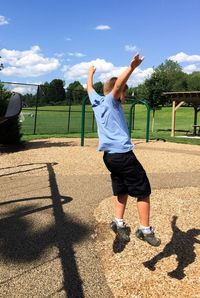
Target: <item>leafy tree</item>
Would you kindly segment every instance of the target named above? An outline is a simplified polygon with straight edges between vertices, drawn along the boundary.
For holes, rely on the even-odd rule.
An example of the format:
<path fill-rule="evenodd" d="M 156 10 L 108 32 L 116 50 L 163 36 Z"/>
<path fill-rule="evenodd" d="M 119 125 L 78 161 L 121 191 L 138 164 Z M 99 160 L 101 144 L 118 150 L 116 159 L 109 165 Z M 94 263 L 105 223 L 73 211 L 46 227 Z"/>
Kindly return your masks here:
<path fill-rule="evenodd" d="M 26 93 L 28 94 L 21 95 L 24 108 L 25 107 L 32 107 L 36 105 L 36 95 L 30 94 L 32 93 Z"/>
<path fill-rule="evenodd" d="M 200 71 L 196 71 L 191 74 L 187 75 L 187 84 L 188 90 L 193 91 L 200 91 Z"/>
<path fill-rule="evenodd" d="M 100 82 L 96 82 L 93 86 L 96 92 L 99 94 L 103 95 L 103 83 L 99 81 Z"/>
<path fill-rule="evenodd" d="M 182 70 L 181 66 L 176 62 L 170 60 L 166 60 L 166 61 L 153 70 L 154 71 L 149 79 L 146 79 L 144 83 L 135 88 L 135 92 L 137 97 L 146 98 L 150 103 L 152 108 L 154 108 L 168 103 L 167 99 L 162 96 L 162 92 L 179 91 L 183 91 L 187 90 L 187 76 Z"/>
<path fill-rule="evenodd" d="M 87 93 L 84 89 L 80 82 L 79 81 L 75 81 L 72 83 L 70 83 L 67 89 L 66 94 L 66 98 L 68 103 L 75 104 L 81 103 L 83 99 L 86 95 Z"/>
<path fill-rule="evenodd" d="M 48 100 L 53 103 L 63 102 L 66 98 L 65 95 L 65 91 L 64 86 L 65 82 L 63 80 L 57 79 L 55 79 L 51 81 L 49 85 L 49 89 L 48 94 L 49 92 L 48 98 L 49 96 Z"/>
<path fill-rule="evenodd" d="M 155 111 L 160 107 L 164 105 L 168 104 L 168 98 L 163 96 L 163 92 L 178 91 L 183 91 L 187 90 L 187 76 L 182 70 L 181 66 L 176 62 L 170 60 L 166 60 L 166 61 L 153 70 L 154 71 L 149 79 L 146 79 L 144 83 L 135 88 L 135 96 L 138 98 L 144 98 L 148 100 L 150 104 L 153 111 L 153 119 L 152 123 L 154 123 Z M 152 125 L 152 132 L 153 130 L 153 124 Z"/>
<path fill-rule="evenodd" d="M 51 103 L 53 99 L 53 95 L 51 94 L 52 88 L 50 88 L 50 84 L 47 82 L 44 83 L 44 84 L 39 87 L 39 101 L 40 105 L 44 105 L 49 104 Z"/>
<path fill-rule="evenodd" d="M 45 82 L 43 85 L 39 86 L 39 105 L 54 104 L 64 103 L 62 102 L 65 101 L 66 97 L 65 96 L 65 91 L 64 86 L 65 82 L 63 80 L 57 79 L 55 79 L 50 82 L 51 83 Z"/>
<path fill-rule="evenodd" d="M 11 93 L 7 92 L 3 84 L 0 81 L 0 116 L 4 115 L 6 111 L 7 103 L 7 99 L 10 97 Z"/>
<path fill-rule="evenodd" d="M 130 90 L 129 92 L 130 96 L 132 96 L 137 99 L 147 99 L 148 93 L 147 86 L 143 83 L 144 84 L 140 84 L 136 87 L 132 87 L 128 89 Z"/>

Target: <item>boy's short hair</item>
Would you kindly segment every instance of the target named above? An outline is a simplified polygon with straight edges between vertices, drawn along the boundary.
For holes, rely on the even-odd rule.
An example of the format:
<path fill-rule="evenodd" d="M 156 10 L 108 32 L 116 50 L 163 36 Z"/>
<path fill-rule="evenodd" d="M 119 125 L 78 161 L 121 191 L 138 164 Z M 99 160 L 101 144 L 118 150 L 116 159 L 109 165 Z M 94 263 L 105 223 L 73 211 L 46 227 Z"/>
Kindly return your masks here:
<path fill-rule="evenodd" d="M 117 77 L 112 77 L 112 78 L 105 82 L 103 86 L 103 91 L 104 95 L 106 95 L 111 92 L 114 86 L 117 79 Z M 127 90 L 128 89 L 128 85 L 126 84 L 125 83 L 124 90 Z"/>

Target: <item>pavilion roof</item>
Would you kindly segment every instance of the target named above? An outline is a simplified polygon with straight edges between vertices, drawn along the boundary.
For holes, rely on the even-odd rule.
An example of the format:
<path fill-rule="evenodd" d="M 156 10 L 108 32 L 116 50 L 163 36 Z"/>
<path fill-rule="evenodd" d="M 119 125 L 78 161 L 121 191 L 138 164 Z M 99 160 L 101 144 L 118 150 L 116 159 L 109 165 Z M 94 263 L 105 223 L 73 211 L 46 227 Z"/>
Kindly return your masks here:
<path fill-rule="evenodd" d="M 183 101 L 189 103 L 200 104 L 200 91 L 184 91 L 182 92 L 164 92 L 163 95 L 168 97 L 170 100 L 174 101 L 179 102 Z"/>

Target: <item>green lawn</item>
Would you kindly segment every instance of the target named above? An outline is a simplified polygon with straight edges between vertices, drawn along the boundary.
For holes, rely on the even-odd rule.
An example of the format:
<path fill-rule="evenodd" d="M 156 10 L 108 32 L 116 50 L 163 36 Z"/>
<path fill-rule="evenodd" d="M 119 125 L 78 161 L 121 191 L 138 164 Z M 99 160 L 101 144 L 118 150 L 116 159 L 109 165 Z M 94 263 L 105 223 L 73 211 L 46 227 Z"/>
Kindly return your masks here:
<path fill-rule="evenodd" d="M 23 109 L 23 113 L 25 119 L 22 123 L 23 140 L 27 140 L 35 138 L 50 137 L 57 137 L 61 136 L 68 137 L 80 137 L 81 125 L 81 111 L 82 107 L 77 105 L 78 106 L 71 106 L 71 112 L 69 113 L 69 106 L 54 106 L 38 107 L 37 117 L 36 134 L 34 136 L 35 112 L 35 108 L 27 108 Z M 170 135 L 171 123 L 171 107 L 166 107 L 159 110 L 157 110 L 155 114 L 154 129 L 152 133 L 152 112 L 151 110 L 150 129 L 150 139 L 165 139 L 168 141 L 185 143 L 196 144 L 200 144 L 200 139 L 191 138 L 191 139 L 186 137 L 187 130 L 192 132 L 193 119 L 194 115 L 193 108 L 183 107 L 179 108 L 176 114 L 176 137 L 172 138 Z M 146 132 L 146 108 L 142 105 L 136 105 L 135 112 L 134 130 L 132 130 L 132 138 L 145 138 Z M 85 123 L 85 137 L 97 137 L 96 128 L 96 124 L 93 117 L 91 106 L 86 106 Z M 125 104 L 124 109 L 127 120 L 128 122 L 129 116 L 130 104 Z M 178 138 L 179 135 L 185 136 L 186 138 Z M 198 118 L 198 123 L 200 122 Z"/>

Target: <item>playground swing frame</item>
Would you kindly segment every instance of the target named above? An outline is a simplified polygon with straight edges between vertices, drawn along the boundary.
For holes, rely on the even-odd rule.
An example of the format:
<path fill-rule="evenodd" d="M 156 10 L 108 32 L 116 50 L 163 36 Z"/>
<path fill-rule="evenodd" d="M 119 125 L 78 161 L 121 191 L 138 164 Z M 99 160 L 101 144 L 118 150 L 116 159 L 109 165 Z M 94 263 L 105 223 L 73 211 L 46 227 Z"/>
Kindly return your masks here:
<path fill-rule="evenodd" d="M 144 99 L 130 99 L 130 100 L 132 103 L 129 113 L 129 135 L 131 139 L 132 124 L 134 121 L 133 115 L 135 114 L 135 105 L 137 104 L 141 104 L 146 106 L 147 111 L 146 128 L 146 142 L 149 142 L 149 137 L 150 121 L 150 113 L 151 109 L 148 101 Z"/>

